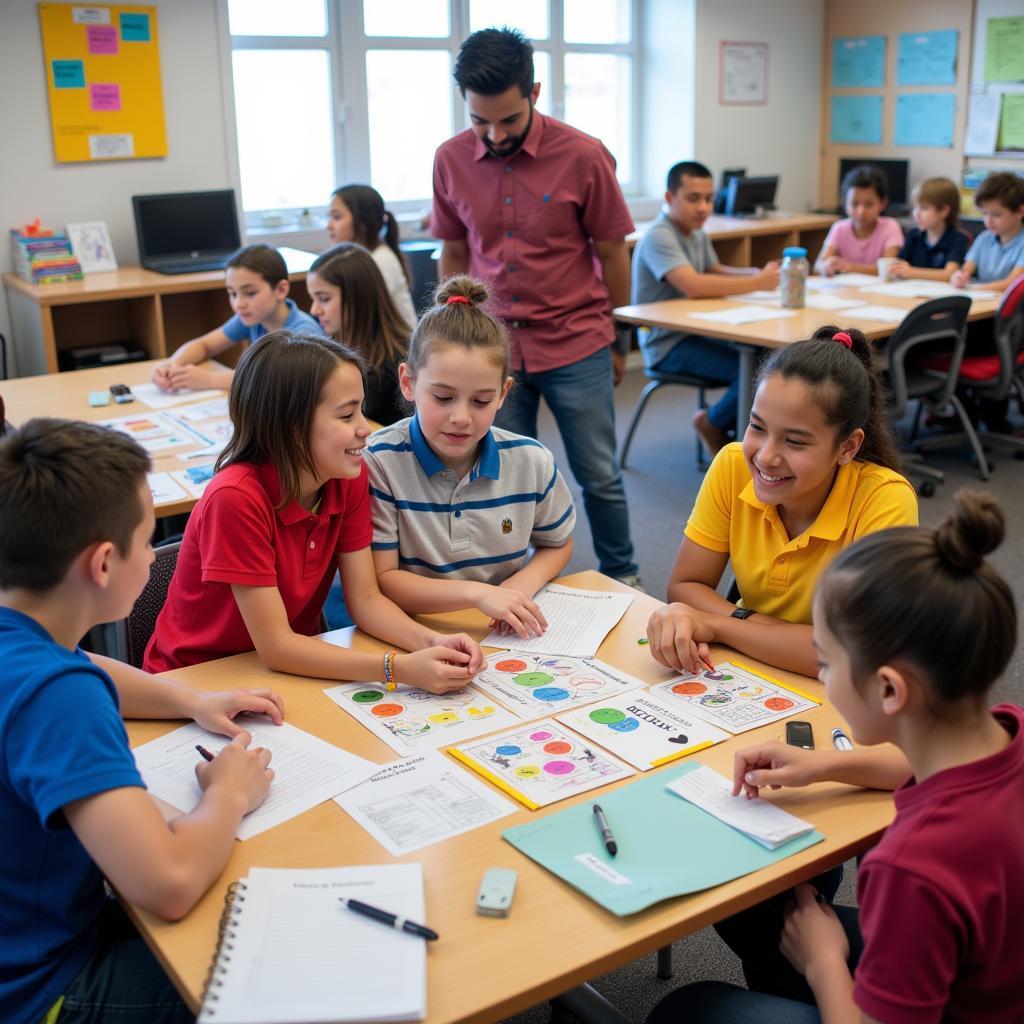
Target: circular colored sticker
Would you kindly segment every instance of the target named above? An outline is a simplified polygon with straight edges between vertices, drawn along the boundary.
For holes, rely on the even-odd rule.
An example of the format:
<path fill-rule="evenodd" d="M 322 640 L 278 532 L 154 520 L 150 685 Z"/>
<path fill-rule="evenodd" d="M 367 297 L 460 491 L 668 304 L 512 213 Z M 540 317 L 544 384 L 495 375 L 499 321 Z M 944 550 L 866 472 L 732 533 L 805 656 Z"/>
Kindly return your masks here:
<path fill-rule="evenodd" d="M 782 697 L 773 697 L 767 699 L 764 703 L 766 708 L 775 712 L 787 710 L 795 706 L 795 701 Z"/>
<path fill-rule="evenodd" d="M 639 728 L 639 720 L 633 717 L 628 717 L 622 721 L 611 724 L 610 728 L 615 731 L 624 733 L 634 731 Z"/>
<path fill-rule="evenodd" d="M 572 773 L 576 768 L 571 762 L 567 761 L 554 760 L 547 762 L 544 766 L 544 771 L 551 775 L 562 776 Z"/>
<path fill-rule="evenodd" d="M 499 671 L 503 672 L 512 673 L 521 672 L 527 668 L 527 663 L 519 659 L 506 659 L 500 661 L 495 664 L 494 668 Z"/>
<path fill-rule="evenodd" d="M 567 754 L 572 750 L 572 744 L 562 740 L 555 740 L 544 745 L 543 749 L 546 753 L 554 755 Z"/>
<path fill-rule="evenodd" d="M 514 774 L 521 778 L 532 778 L 538 776 L 540 773 L 540 768 L 535 765 L 525 765 L 516 768 Z"/>
<path fill-rule="evenodd" d="M 443 711 L 438 713 L 428 716 L 428 721 L 434 724 L 444 725 L 459 721 L 459 716 L 455 712 L 449 711 Z"/>
<path fill-rule="evenodd" d="M 598 708 L 589 713 L 589 718 L 596 723 L 600 724 L 611 725 L 621 721 L 626 717 L 624 712 L 615 708 Z"/>
<path fill-rule="evenodd" d="M 681 695 L 688 696 L 704 694 L 708 688 L 702 683 L 695 681 L 681 682 L 672 687 L 672 692 Z"/>
<path fill-rule="evenodd" d="M 371 710 L 373 715 L 386 718 L 395 716 L 403 713 L 405 709 L 402 705 L 393 703 L 388 703 L 384 704 L 379 704 Z"/>
<path fill-rule="evenodd" d="M 516 745 L 507 744 L 496 747 L 496 753 L 503 756 L 516 756 L 522 752 L 522 748 Z"/>
<path fill-rule="evenodd" d="M 357 703 L 374 703 L 381 700 L 383 695 L 380 691 L 374 690 L 364 690 L 353 693 L 352 700 Z"/>
<path fill-rule="evenodd" d="M 532 733 L 529 738 L 533 741 L 538 742 L 543 742 L 552 738 L 552 734 L 548 731 L 544 730 L 539 730 L 539 731 Z"/>
<path fill-rule="evenodd" d="M 553 676 L 547 673 L 539 672 L 527 672 L 515 676 L 514 681 L 517 685 L 528 687 L 540 686 L 553 681 Z"/>
<path fill-rule="evenodd" d="M 555 702 L 568 699 L 570 695 L 568 691 L 560 687 L 541 687 L 533 691 L 533 697 L 542 701 Z"/>

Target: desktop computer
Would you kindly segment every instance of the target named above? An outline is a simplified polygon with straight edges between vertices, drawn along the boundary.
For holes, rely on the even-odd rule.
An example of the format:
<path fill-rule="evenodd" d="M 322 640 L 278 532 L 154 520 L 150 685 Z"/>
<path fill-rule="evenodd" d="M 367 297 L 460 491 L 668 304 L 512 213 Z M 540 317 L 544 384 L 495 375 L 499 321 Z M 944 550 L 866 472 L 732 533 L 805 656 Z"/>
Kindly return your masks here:
<path fill-rule="evenodd" d="M 713 212 L 717 214 L 724 214 L 726 209 L 726 198 L 730 181 L 735 178 L 742 178 L 747 176 L 747 168 L 730 168 L 722 170 L 720 187 L 716 193 Z"/>
<path fill-rule="evenodd" d="M 735 177 L 730 180 L 726 192 L 724 213 L 730 216 L 760 216 L 775 208 L 775 200 L 780 176 L 760 176 L 758 177 Z"/>

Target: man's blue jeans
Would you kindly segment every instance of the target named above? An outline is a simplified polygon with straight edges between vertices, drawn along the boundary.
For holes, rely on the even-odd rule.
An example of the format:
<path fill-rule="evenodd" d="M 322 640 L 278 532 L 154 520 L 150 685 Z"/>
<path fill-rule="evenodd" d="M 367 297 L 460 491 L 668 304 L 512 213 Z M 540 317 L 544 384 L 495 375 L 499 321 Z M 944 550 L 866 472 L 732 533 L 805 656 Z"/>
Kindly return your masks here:
<path fill-rule="evenodd" d="M 737 424 L 737 409 L 739 362 L 738 353 L 724 343 L 699 336 L 685 336 L 652 368 L 661 373 L 694 374 L 718 381 L 727 386 L 727 390 L 708 411 L 708 419 L 719 430 L 736 430 L 738 437 L 747 426 Z"/>
<path fill-rule="evenodd" d="M 606 347 L 575 363 L 544 372 L 532 373 L 523 370 L 515 372 L 516 382 L 496 420 L 498 427 L 536 438 L 539 402 L 542 396 L 546 400 L 558 426 L 572 472 L 581 489 L 601 572 L 614 577 L 628 576 L 637 572 L 630 532 L 628 510 L 621 472 L 615 456 L 614 391 L 610 350 Z"/>

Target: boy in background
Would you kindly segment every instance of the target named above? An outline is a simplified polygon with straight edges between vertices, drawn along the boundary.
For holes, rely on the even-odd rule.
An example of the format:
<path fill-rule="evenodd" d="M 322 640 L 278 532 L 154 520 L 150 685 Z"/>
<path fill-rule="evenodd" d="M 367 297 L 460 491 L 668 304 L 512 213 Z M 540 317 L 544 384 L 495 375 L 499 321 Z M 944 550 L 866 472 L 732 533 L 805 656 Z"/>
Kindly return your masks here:
<path fill-rule="evenodd" d="M 1003 291 L 1024 271 L 1024 179 L 1010 172 L 999 172 L 987 176 L 977 190 L 974 199 L 976 205 L 984 214 L 985 230 L 977 237 L 967 253 L 963 267 L 954 273 L 951 283 L 957 287 L 965 287 L 974 279 L 987 289 Z"/>
<path fill-rule="evenodd" d="M 166 1024 L 193 1020 L 116 900 L 106 895 L 103 876 L 129 901 L 168 920 L 185 916 L 229 860 L 239 820 L 265 798 L 272 776 L 269 750 L 247 748 L 251 737 L 231 720 L 242 711 L 265 713 L 280 724 L 283 704 L 272 690 L 203 693 L 78 649 L 77 642 L 93 625 L 127 617 L 149 577 L 154 514 L 147 478 L 148 455 L 132 439 L 93 424 L 37 418 L 0 441 L 0 706 L 0 833 L 9 837 L 0 847 L 0 901 L 5 909 L 0 937 L 0 1000 L 6 1021 L 117 1021 L 126 1024 Z M 191 718 L 206 728 L 235 738 L 210 764 L 199 760 L 196 773 L 203 795 L 195 810 L 166 822 L 138 775 L 120 714 L 142 718 Z"/>
<path fill-rule="evenodd" d="M 923 180 L 913 191 L 913 218 L 916 226 L 908 231 L 897 259 L 889 268 L 889 276 L 895 278 L 912 278 L 948 281 L 963 263 L 970 243 L 969 236 L 958 228 L 960 196 L 957 186 L 948 178 L 934 177 Z"/>

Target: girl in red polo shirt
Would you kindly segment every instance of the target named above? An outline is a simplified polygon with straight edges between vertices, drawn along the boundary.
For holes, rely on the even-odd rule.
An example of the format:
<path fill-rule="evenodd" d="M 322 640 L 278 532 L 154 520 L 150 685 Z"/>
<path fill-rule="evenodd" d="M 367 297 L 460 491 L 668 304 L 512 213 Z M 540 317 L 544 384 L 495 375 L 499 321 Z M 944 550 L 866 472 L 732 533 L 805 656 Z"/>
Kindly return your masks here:
<path fill-rule="evenodd" d="M 483 663 L 479 648 L 466 634 L 440 635 L 412 620 L 379 591 L 370 548 L 372 533 L 367 476 L 361 457 L 369 430 L 362 413 L 363 388 L 359 356 L 335 340 L 280 331 L 268 334 L 244 353 L 236 371 L 229 402 L 234 435 L 218 460 L 216 474 L 190 516 L 167 597 L 145 655 L 145 670 L 156 672 L 256 649 L 264 663 L 273 670 L 322 678 L 409 682 L 437 693 L 464 686 Z M 317 639 L 321 612 L 333 575 L 340 566 L 346 605 L 360 629 L 414 653 L 377 655 L 336 647 Z"/>
<path fill-rule="evenodd" d="M 754 908 L 762 930 L 744 937 L 741 954 L 750 990 L 709 982 L 674 993 L 657 1007 L 647 1024 L 687 1019 L 734 1024 L 757 1021 L 875 1021 L 902 1024 L 945 1021 L 1014 1024 L 1024 1019 L 1021 955 L 1024 938 L 1024 708 L 1006 704 L 988 707 L 987 693 L 1011 658 L 1017 634 L 1017 615 L 1011 587 L 983 557 L 1003 540 L 1005 518 L 991 494 L 961 491 L 951 514 L 935 529 L 904 527 L 874 533 L 837 556 L 823 576 L 814 601 L 814 640 L 827 695 L 849 723 L 853 740 L 879 749 L 811 752 L 772 741 L 736 754 L 734 795 L 757 796 L 760 787 L 798 786 L 827 781 L 895 790 L 896 820 L 863 861 L 858 878 L 858 909 L 830 906 L 806 883 L 771 922 Z M 732 921 L 754 919 L 748 911 Z"/>

